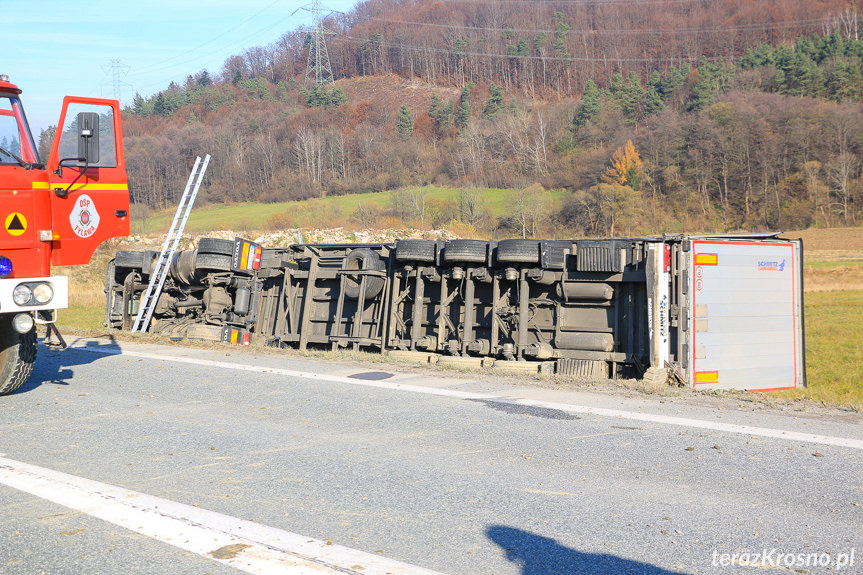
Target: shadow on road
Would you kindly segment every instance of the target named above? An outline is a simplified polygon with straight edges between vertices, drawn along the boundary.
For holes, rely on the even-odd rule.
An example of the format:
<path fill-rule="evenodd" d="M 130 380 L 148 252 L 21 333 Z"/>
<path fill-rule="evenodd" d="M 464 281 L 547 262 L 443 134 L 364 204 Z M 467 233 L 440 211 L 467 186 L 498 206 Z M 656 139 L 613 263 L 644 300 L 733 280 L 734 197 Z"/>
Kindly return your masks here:
<path fill-rule="evenodd" d="M 507 526 L 493 525 L 486 530 L 486 536 L 506 551 L 508 560 L 522 567 L 521 575 L 680 575 L 679 572 L 669 571 L 659 567 L 606 554 L 585 553 L 560 545 L 556 540 Z"/>
<path fill-rule="evenodd" d="M 63 385 L 69 385 L 73 382 L 74 372 L 73 367 L 87 364 L 97 361 L 109 353 L 93 353 L 82 349 L 96 349 L 100 351 L 119 353 L 120 348 L 113 337 L 109 335 L 105 339 L 98 341 L 88 340 L 84 346 L 70 347 L 64 350 L 48 347 L 40 342 L 38 347 L 36 363 L 30 379 L 15 393 L 19 394 L 31 391 L 44 384 Z"/>

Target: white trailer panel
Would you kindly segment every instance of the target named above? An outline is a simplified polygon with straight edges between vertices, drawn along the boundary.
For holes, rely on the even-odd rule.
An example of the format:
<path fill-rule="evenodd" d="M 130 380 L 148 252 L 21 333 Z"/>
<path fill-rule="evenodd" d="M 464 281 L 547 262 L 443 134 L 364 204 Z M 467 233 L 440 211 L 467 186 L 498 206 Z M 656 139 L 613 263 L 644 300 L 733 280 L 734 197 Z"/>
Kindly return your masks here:
<path fill-rule="evenodd" d="M 699 388 L 760 390 L 788 389 L 804 386 L 801 266 L 802 247 L 799 241 L 742 241 L 705 239 L 692 241 L 689 253 L 688 272 L 690 323 L 687 327 L 691 360 L 688 372 L 690 385 Z"/>

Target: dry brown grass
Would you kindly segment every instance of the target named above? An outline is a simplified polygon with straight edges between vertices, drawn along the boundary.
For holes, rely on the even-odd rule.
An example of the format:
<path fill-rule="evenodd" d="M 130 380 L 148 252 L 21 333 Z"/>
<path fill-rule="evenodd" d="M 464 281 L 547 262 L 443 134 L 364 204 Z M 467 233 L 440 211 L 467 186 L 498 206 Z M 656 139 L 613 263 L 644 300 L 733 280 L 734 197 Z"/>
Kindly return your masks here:
<path fill-rule="evenodd" d="M 794 239 L 799 238 L 803 239 L 805 250 L 813 250 L 817 251 L 828 250 L 842 250 L 863 251 L 863 227 L 853 227 L 849 228 L 833 228 L 811 229 L 800 231 L 784 232 L 781 237 Z"/>
<path fill-rule="evenodd" d="M 783 233 L 783 237 L 792 238 L 802 238 L 804 243 L 804 288 L 806 292 L 823 292 L 857 290 L 863 290 L 863 227 L 839 228 L 815 229 Z"/>

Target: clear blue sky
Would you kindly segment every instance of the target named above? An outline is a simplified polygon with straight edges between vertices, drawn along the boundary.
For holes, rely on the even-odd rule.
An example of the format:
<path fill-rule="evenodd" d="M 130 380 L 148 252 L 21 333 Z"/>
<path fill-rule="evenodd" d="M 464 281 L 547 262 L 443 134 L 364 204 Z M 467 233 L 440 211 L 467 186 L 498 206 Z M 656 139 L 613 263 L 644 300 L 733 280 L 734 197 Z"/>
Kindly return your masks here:
<path fill-rule="evenodd" d="M 0 21 L 5 48 L 0 55 L 0 71 L 23 90 L 22 99 L 36 139 L 40 130 L 57 123 L 63 97 L 67 95 L 114 98 L 114 83 L 110 60 L 119 60 L 126 68 L 120 71 L 122 103 L 128 105 L 136 92 L 148 96 L 203 69 L 218 75 L 226 58 L 251 47 L 271 44 L 284 33 L 314 22 L 311 12 L 296 9 L 311 4 L 310 0 L 140 0 L 31 0 L 27 2 L 1 2 Z M 349 12 L 358 0 L 322 0 L 321 5 L 334 10 Z"/>

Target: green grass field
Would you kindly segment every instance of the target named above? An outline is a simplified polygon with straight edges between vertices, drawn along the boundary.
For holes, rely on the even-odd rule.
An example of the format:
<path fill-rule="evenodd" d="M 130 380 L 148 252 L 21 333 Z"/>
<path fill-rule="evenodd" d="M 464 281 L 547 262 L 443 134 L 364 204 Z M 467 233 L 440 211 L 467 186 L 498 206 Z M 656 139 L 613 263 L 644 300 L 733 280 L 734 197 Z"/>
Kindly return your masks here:
<path fill-rule="evenodd" d="M 393 205 L 395 193 L 409 194 L 421 188 L 407 188 L 396 192 L 388 191 L 325 197 L 300 201 L 265 204 L 253 202 L 248 203 L 210 205 L 193 209 L 186 227 L 187 232 L 198 233 L 224 229 L 248 231 L 262 231 L 293 228 L 318 228 L 350 225 L 350 219 L 360 206 L 381 212 Z M 494 217 L 512 214 L 518 189 L 478 189 L 483 207 Z M 447 202 L 458 204 L 460 189 L 428 186 L 423 188 L 429 212 Z M 133 228 L 136 233 L 165 233 L 174 215 L 174 209 L 152 214 Z M 559 207 L 565 195 L 564 191 L 546 191 L 546 200 L 551 208 Z"/>
<path fill-rule="evenodd" d="M 802 397 L 825 403 L 849 405 L 859 409 L 863 408 L 863 330 L 858 329 L 863 314 L 863 291 L 837 291 L 829 292 L 808 293 L 805 297 L 805 322 L 806 356 L 808 388 L 774 394 L 783 397 Z"/>

